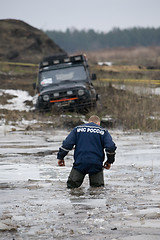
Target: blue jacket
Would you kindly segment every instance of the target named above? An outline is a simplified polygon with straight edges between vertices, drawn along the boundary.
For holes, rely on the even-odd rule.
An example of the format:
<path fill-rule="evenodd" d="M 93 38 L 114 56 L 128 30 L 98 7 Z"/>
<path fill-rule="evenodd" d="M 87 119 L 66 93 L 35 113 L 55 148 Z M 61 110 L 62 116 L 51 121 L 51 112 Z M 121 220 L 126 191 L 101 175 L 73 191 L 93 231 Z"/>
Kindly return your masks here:
<path fill-rule="evenodd" d="M 75 127 L 66 138 L 63 142 L 62 146 L 61 146 L 57 155 L 57 158 L 62 160 L 75 145 L 74 154 L 74 159 L 73 168 L 84 174 L 88 173 L 93 174 L 98 172 L 102 170 L 103 166 L 103 162 L 105 157 L 104 148 L 107 154 L 107 162 L 109 163 L 113 163 L 115 159 L 114 159 L 116 147 L 109 132 L 100 126 L 95 124 L 96 123 L 91 122 L 86 124 Z"/>

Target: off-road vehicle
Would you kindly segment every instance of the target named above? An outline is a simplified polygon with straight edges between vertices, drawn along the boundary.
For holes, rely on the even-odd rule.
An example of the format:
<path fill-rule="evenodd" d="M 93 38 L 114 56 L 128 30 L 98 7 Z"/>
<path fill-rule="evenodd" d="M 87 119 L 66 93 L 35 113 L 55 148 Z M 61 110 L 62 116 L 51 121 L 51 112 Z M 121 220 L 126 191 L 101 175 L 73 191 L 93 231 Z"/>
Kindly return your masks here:
<path fill-rule="evenodd" d="M 38 96 L 36 104 L 36 108 L 40 110 L 51 110 L 52 108 L 72 110 L 76 110 L 85 111 L 91 108 L 96 106 L 96 102 L 98 98 L 96 91 L 91 81 L 96 79 L 95 73 L 90 76 L 87 59 L 86 59 L 85 55 L 79 55 L 69 56 L 64 54 L 62 55 L 57 55 L 44 58 L 42 62 L 40 63 L 39 67 L 38 82 L 36 86 L 38 92 Z"/>

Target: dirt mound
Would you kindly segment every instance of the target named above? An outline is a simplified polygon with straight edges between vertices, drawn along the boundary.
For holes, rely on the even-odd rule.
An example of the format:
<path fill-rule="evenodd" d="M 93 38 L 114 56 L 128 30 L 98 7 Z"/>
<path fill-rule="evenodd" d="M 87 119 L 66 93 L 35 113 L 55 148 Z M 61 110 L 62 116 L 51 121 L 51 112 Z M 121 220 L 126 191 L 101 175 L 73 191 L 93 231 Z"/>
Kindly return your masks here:
<path fill-rule="evenodd" d="M 63 53 L 64 51 L 57 45 L 44 33 L 40 30 L 33 27 L 22 21 L 12 19 L 9 19 L 5 20 L 0 20 L 0 40 L 1 38 L 0 45 L 0 61 L 24 62 L 35 63 L 39 63 L 42 59 L 43 57 L 57 53 Z"/>

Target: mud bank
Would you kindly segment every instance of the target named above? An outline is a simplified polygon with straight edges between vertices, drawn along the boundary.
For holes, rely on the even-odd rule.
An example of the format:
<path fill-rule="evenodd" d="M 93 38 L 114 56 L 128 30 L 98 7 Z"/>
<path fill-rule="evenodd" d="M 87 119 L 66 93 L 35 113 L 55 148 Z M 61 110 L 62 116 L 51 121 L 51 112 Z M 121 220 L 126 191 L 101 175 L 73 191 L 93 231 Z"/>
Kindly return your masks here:
<path fill-rule="evenodd" d="M 104 188 L 90 188 L 88 184 L 87 176 L 81 188 L 73 190 L 66 189 L 66 181 L 72 165 L 72 160 L 73 152 L 71 151 L 66 158 L 66 167 L 58 167 L 56 157 L 57 151 L 67 131 L 57 131 L 53 130 L 49 132 L 37 131 L 25 131 L 21 130 L 12 132 L 10 131 L 4 132 L 1 128 L 0 135 L 0 239 L 4 240 L 13 239 L 17 240 L 66 239 L 74 239 L 81 240 L 85 239 L 130 240 L 158 240 L 160 235 L 160 229 L 159 225 L 160 217 L 160 163 L 159 159 L 160 149 L 160 142 L 159 133 L 147 133 L 141 134 L 137 133 L 123 132 L 114 130 L 111 133 L 118 147 L 116 157 L 116 161 L 111 170 L 104 170 L 105 182 L 106 184 Z"/>

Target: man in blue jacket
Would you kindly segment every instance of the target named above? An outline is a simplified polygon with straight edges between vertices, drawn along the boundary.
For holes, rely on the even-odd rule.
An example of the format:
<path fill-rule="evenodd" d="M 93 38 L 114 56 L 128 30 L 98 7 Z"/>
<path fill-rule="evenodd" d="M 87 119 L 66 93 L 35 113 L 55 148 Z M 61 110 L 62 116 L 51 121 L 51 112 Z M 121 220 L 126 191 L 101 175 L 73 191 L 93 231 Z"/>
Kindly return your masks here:
<path fill-rule="evenodd" d="M 76 188 L 80 187 L 83 182 L 85 175 L 89 173 L 89 178 L 90 186 L 95 187 L 99 187 L 104 186 L 103 168 L 110 169 L 111 165 L 115 160 L 115 153 L 116 147 L 109 132 L 100 126 L 100 119 L 97 115 L 92 115 L 89 119 L 88 123 L 75 127 L 66 138 L 63 142 L 62 146 L 59 149 L 57 156 L 59 166 L 65 166 L 64 158 L 75 145 L 74 154 L 74 161 L 72 169 L 68 178 L 67 185 L 68 188 Z M 106 151 L 107 159 L 108 160 L 103 163 L 105 156 L 104 150 Z"/>

